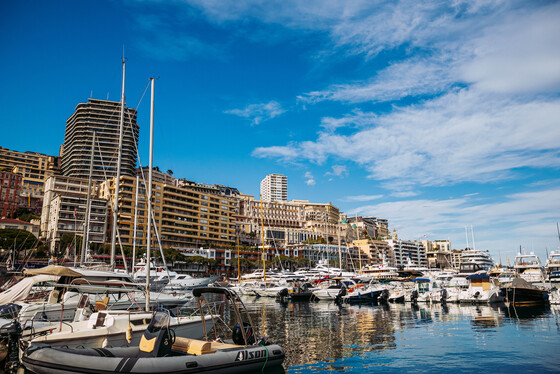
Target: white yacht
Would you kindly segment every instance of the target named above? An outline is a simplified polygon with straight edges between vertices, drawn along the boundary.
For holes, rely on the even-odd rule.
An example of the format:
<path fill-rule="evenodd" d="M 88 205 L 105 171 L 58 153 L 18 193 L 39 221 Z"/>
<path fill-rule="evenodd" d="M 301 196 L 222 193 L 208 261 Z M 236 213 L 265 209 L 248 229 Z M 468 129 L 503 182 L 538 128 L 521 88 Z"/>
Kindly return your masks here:
<path fill-rule="evenodd" d="M 362 281 L 377 279 L 395 279 L 399 277 L 398 270 L 397 268 L 393 267 L 383 264 L 378 264 L 374 265 L 369 265 L 361 269 L 361 274 L 357 278 Z"/>
<path fill-rule="evenodd" d="M 538 257 L 532 252 L 526 256 L 520 253 L 515 257 L 514 268 L 520 277 L 524 279 L 530 283 L 538 283 L 544 281 L 544 277 L 543 268 L 541 263 Z"/>
<path fill-rule="evenodd" d="M 558 276 L 560 276 L 559 271 L 560 273 L 560 251 L 556 251 L 558 252 L 554 252 L 550 253 L 545 265 L 545 271 L 549 278 L 551 280 L 553 274 L 554 272 L 554 279 Z"/>
<path fill-rule="evenodd" d="M 460 273 L 475 273 L 478 271 L 489 271 L 494 267 L 494 262 L 488 251 L 477 250 L 473 249 L 467 249 L 461 253 L 460 268 Z"/>

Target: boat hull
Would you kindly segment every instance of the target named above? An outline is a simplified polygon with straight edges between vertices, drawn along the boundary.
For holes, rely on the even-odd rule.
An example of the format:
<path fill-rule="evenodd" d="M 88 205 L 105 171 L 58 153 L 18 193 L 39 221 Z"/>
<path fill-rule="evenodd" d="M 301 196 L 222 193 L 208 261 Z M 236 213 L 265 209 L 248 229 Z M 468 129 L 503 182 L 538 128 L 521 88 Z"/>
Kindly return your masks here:
<path fill-rule="evenodd" d="M 545 304 L 548 299 L 548 293 L 543 290 L 528 288 L 509 287 L 505 287 L 501 289 L 505 295 L 505 301 L 511 304 L 516 305 L 524 305 Z"/>
<path fill-rule="evenodd" d="M 23 364 L 28 370 L 40 374 L 97 373 L 105 374 L 118 372 L 137 373 L 196 373 L 200 372 L 209 373 L 241 373 L 281 365 L 285 357 L 283 349 L 277 345 L 262 346 L 257 345 L 225 349 L 214 353 L 201 355 L 181 354 L 163 357 L 145 358 L 139 356 L 139 347 L 96 349 L 75 349 L 53 348 L 46 346 L 32 346 L 24 353 Z"/>

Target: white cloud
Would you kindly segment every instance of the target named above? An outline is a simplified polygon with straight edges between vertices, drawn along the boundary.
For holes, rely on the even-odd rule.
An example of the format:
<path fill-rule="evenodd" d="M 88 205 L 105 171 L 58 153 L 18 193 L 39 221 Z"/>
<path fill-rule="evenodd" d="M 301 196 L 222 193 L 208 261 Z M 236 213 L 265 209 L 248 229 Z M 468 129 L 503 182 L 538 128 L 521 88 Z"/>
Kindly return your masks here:
<path fill-rule="evenodd" d="M 333 165 L 332 167 L 332 171 L 326 172 L 325 175 L 338 176 L 340 177 L 348 174 L 347 167 L 343 165 Z"/>
<path fill-rule="evenodd" d="M 354 196 L 348 196 L 342 199 L 341 200 L 341 201 L 350 202 L 362 202 L 375 200 L 383 198 L 384 195 L 358 195 Z"/>
<path fill-rule="evenodd" d="M 309 172 L 309 171 L 305 173 L 304 178 L 306 179 L 305 183 L 309 186 L 313 186 L 317 183 L 316 182 L 311 172 Z"/>
<path fill-rule="evenodd" d="M 286 112 L 277 101 L 271 101 L 270 102 L 261 104 L 252 104 L 243 109 L 235 109 L 226 111 L 225 113 L 236 115 L 241 117 L 250 119 L 252 124 L 253 125 L 257 125 L 264 121 L 266 121 L 276 117 Z"/>
<path fill-rule="evenodd" d="M 523 101 L 466 88 L 457 90 L 420 104 L 399 108 L 388 114 L 373 116 L 362 113 L 355 114 L 355 122 L 362 122 L 362 127 L 347 135 L 341 135 L 330 132 L 320 132 L 316 141 L 296 142 L 270 149 L 262 147 L 255 151 L 254 155 L 260 157 L 277 157 L 281 155 L 284 160 L 305 160 L 320 164 L 324 163 L 329 157 L 356 162 L 368 170 L 371 178 L 393 182 L 407 190 L 412 185 L 447 185 L 467 181 L 486 182 L 512 178 L 515 169 L 524 167 L 543 168 L 560 168 L 558 119 L 560 115 L 560 100 L 539 98 Z M 365 127 L 364 119 L 371 123 Z"/>
<path fill-rule="evenodd" d="M 555 248 L 557 244 L 555 227 L 560 209 L 560 187 L 546 190 L 524 192 L 507 195 L 500 201 L 484 202 L 466 197 L 443 200 L 428 200 L 424 199 L 388 202 L 356 208 L 353 212 L 364 215 L 370 215 L 387 218 L 391 227 L 396 227 L 400 238 L 407 239 L 414 239 L 421 233 L 431 232 L 431 239 L 451 239 L 454 248 L 462 248 L 466 247 L 465 226 L 473 226 L 477 248 L 489 249 L 497 261 L 498 251 L 504 257 L 509 253 L 511 261 L 520 245 L 529 248 L 533 247 L 540 252 L 542 259 L 545 248 Z"/>

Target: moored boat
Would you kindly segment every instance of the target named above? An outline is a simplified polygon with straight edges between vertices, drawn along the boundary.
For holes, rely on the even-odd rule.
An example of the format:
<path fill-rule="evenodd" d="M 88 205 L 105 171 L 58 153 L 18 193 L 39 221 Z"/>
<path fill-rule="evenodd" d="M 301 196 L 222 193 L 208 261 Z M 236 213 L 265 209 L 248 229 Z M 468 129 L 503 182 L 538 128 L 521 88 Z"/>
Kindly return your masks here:
<path fill-rule="evenodd" d="M 283 349 L 279 345 L 271 344 L 264 338 L 259 336 L 259 332 L 252 324 L 248 313 L 241 314 L 243 305 L 236 295 L 227 289 L 219 287 L 203 287 L 192 290 L 200 310 L 210 308 L 207 299 L 213 297 L 230 304 L 234 305 L 233 312 L 236 317 L 231 320 L 236 324 L 226 329 L 217 327 L 216 323 L 225 323 L 224 319 L 214 321 L 213 326 L 214 340 L 209 338 L 210 331 L 203 321 L 205 340 L 176 337 L 170 325 L 168 313 L 159 312 L 154 315 L 138 346 L 122 348 L 84 348 L 78 349 L 56 348 L 45 345 L 32 345 L 23 353 L 23 363 L 28 370 L 38 374 L 87 373 L 113 373 L 117 372 L 138 373 L 191 373 L 195 372 L 214 373 L 239 373 L 254 370 L 261 370 L 282 364 L 285 356 Z M 228 330 L 232 338 L 215 335 Z"/>
<path fill-rule="evenodd" d="M 501 289 L 505 297 L 505 301 L 513 305 L 526 305 L 545 304 L 547 301 L 549 296 L 547 291 L 531 284 L 522 278 L 516 278 L 510 283 L 502 286 Z"/>

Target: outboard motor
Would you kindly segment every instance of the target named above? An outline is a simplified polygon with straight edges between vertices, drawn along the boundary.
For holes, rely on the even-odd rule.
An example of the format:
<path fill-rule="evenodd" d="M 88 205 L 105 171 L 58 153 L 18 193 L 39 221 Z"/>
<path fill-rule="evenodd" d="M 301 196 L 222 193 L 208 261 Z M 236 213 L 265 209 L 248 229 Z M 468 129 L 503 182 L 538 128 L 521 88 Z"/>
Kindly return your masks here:
<path fill-rule="evenodd" d="M 417 290 L 413 290 L 411 294 L 411 302 L 413 303 L 417 303 L 418 297 L 418 292 Z"/>
<path fill-rule="evenodd" d="M 343 297 L 347 294 L 347 290 L 346 287 L 343 286 L 339 291 L 336 297 L 335 298 L 335 302 L 339 303 L 341 302 Z"/>
<path fill-rule="evenodd" d="M 278 292 L 276 296 L 276 301 L 281 302 L 285 301 L 288 297 L 289 296 L 289 292 L 287 288 L 284 288 Z"/>
<path fill-rule="evenodd" d="M 385 289 L 384 289 L 379 296 L 379 300 L 383 302 L 387 302 L 387 301 L 389 297 L 389 290 Z"/>
<path fill-rule="evenodd" d="M 442 288 L 441 293 L 441 303 L 446 303 L 448 295 L 448 293 L 446 289 L 444 288 Z"/>
<path fill-rule="evenodd" d="M 20 324 L 16 319 L 0 327 L 0 346 L 5 349 L 0 352 L 0 369 L 3 369 L 5 373 L 16 373 L 19 366 L 19 357 L 20 339 L 23 331 Z"/>
<path fill-rule="evenodd" d="M 0 318 L 9 319 L 15 318 L 18 314 L 21 308 L 22 308 L 19 304 L 9 303 L 4 305 L 0 306 Z"/>
<path fill-rule="evenodd" d="M 255 336 L 253 332 L 252 326 L 247 322 L 243 322 L 243 328 L 245 333 L 246 343 L 244 339 L 243 332 L 238 321 L 233 327 L 232 338 L 234 344 L 239 345 L 251 345 L 255 343 Z"/>

